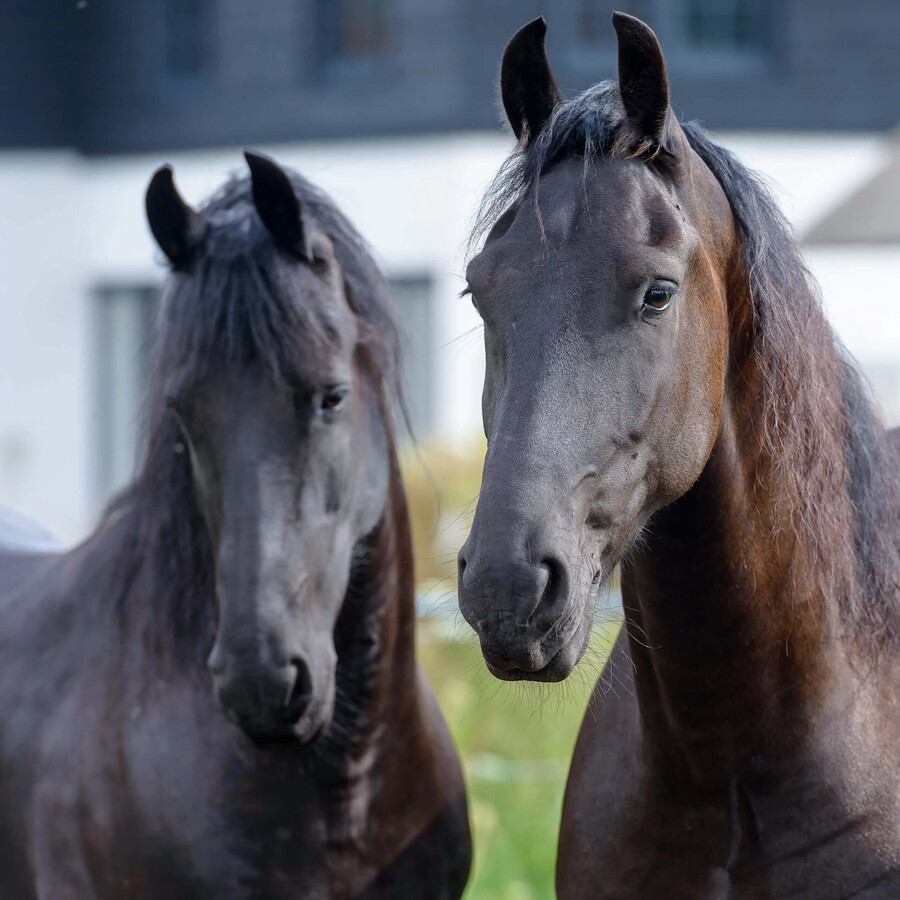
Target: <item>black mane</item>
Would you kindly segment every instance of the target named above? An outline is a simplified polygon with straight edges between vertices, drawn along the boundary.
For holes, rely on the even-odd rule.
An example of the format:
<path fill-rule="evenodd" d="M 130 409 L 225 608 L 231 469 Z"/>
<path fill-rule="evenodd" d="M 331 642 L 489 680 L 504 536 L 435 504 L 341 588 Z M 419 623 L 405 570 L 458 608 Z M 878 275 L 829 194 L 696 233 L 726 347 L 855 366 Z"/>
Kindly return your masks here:
<path fill-rule="evenodd" d="M 544 173 L 561 160 L 578 155 L 584 158 L 586 168 L 594 157 L 612 153 L 620 129 L 627 120 L 617 82 L 606 81 L 592 87 L 573 99 L 558 104 L 550 119 L 534 139 L 524 147 L 518 147 L 505 162 L 488 189 L 477 213 L 469 248 L 483 236 L 507 209 L 523 200 Z"/>
<path fill-rule="evenodd" d="M 295 268 L 305 264 L 276 247 L 255 211 L 249 178 L 233 178 L 201 208 L 209 224 L 208 237 L 185 272 L 173 271 L 167 280 L 154 344 L 153 361 L 144 412 L 145 454 L 135 482 L 110 504 L 99 531 L 119 534 L 118 564 L 109 575 L 108 592 L 123 614 L 146 615 L 148 638 L 159 641 L 158 658 L 191 656 L 209 649 L 204 637 L 211 627 L 210 605 L 214 597 L 212 551 L 205 524 L 194 500 L 189 461 L 178 424 L 168 406 L 167 395 L 175 382 L 189 384 L 217 367 L 260 362 L 276 383 L 292 384 L 294 371 L 307 368 L 332 339 L 327 314 L 310 307 L 294 276 Z M 392 399 L 399 399 L 399 337 L 387 283 L 360 236 L 333 202 L 297 174 L 290 177 L 304 211 L 330 238 L 344 278 L 345 292 L 359 323 L 360 343 L 389 416 Z"/>
<path fill-rule="evenodd" d="M 187 377 L 201 377 L 210 366 L 261 361 L 276 381 L 290 382 L 292 372 L 301 359 L 307 360 L 330 341 L 328 323 L 321 310 L 310 309 L 292 274 L 298 266 L 306 265 L 276 246 L 254 209 L 249 178 L 233 178 L 200 210 L 211 227 L 199 254 L 186 273 L 173 272 L 167 285 L 161 314 L 155 377 L 170 378 L 173 365 Z M 397 392 L 399 341 L 388 285 L 361 237 L 332 201 L 299 175 L 292 173 L 291 180 L 306 217 L 315 221 L 331 240 L 344 277 L 346 294 L 361 326 L 362 342 L 368 348 L 386 391 Z M 161 385 L 152 383 L 150 395 Z"/>
<path fill-rule="evenodd" d="M 752 302 L 754 348 L 763 379 L 766 416 L 761 437 L 790 496 L 793 525 L 812 539 L 815 561 L 843 604 L 849 618 L 875 641 L 900 638 L 900 585 L 895 574 L 900 571 L 900 486 L 884 428 L 874 406 L 866 380 L 825 319 L 817 285 L 807 269 L 791 229 L 764 182 L 731 153 L 715 143 L 698 124 L 690 123 L 683 127 L 691 145 L 721 184 L 741 231 Z M 834 503 L 835 490 L 845 491 L 850 504 Z M 849 573 L 841 570 L 854 557 L 858 571 Z M 845 583 L 855 575 L 857 584 Z"/>
<path fill-rule="evenodd" d="M 751 338 L 761 378 L 759 441 L 770 462 L 768 473 L 779 482 L 784 497 L 782 511 L 808 553 L 807 563 L 820 572 L 823 591 L 840 600 L 846 621 L 877 643 L 900 637 L 900 585 L 895 574 L 900 570 L 900 484 L 883 427 L 874 408 L 866 382 L 826 322 L 816 283 L 809 274 L 790 226 L 764 182 L 694 122 L 682 126 L 689 143 L 717 179 L 731 207 L 743 241 L 745 270 L 752 311 Z M 631 157 L 641 152 L 629 143 L 631 136 L 617 83 L 608 80 L 557 106 L 537 138 L 509 156 L 483 198 L 469 245 L 474 247 L 506 210 L 529 199 L 537 205 L 539 178 L 563 159 L 582 157 L 587 177 L 591 161 L 598 157 Z"/>

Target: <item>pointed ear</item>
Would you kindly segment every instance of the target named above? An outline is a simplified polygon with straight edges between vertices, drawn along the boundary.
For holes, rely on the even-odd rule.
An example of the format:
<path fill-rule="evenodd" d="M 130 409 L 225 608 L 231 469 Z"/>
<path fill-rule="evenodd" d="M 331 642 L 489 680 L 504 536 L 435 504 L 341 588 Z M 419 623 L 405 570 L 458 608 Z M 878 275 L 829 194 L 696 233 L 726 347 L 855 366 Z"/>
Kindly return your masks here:
<path fill-rule="evenodd" d="M 245 150 L 245 158 L 250 169 L 253 200 L 259 216 L 275 243 L 287 251 L 309 261 L 314 257 L 307 228 L 304 225 L 301 205 L 288 175 L 268 156 Z"/>
<path fill-rule="evenodd" d="M 670 150 L 666 145 L 669 108 L 669 86 L 665 63 L 661 47 L 655 34 L 649 26 L 637 18 L 621 12 L 615 12 L 612 17 L 618 40 L 618 65 L 620 90 L 625 109 L 633 126 L 643 138 L 660 148 Z"/>
<path fill-rule="evenodd" d="M 176 269 L 186 266 L 195 250 L 203 243 L 208 230 L 208 224 L 202 215 L 194 210 L 182 200 L 175 186 L 171 166 L 165 165 L 155 172 L 148 186 L 145 197 L 145 210 L 152 234 L 160 247 Z"/>
<path fill-rule="evenodd" d="M 545 50 L 546 23 L 542 16 L 521 28 L 509 41 L 502 58 L 500 84 L 502 101 L 509 121 L 517 138 L 527 144 L 541 131 L 555 108 L 563 99 L 554 79 Z"/>

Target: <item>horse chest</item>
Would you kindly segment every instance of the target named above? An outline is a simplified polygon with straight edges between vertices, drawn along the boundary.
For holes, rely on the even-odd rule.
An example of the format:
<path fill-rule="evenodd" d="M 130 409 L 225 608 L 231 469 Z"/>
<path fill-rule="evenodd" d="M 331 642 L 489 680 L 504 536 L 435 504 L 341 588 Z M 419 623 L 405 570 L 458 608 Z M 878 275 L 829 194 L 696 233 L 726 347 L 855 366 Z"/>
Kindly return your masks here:
<path fill-rule="evenodd" d="M 638 790 L 616 805 L 574 823 L 572 816 L 561 838 L 575 844 L 561 855 L 562 865 L 558 873 L 559 900 L 656 900 L 776 900 L 790 897 L 805 900 L 846 900 L 850 898 L 894 898 L 900 895 L 900 868 L 885 858 L 876 833 L 864 822 L 817 814 L 799 804 L 754 801 L 753 809 L 665 803 Z"/>
<path fill-rule="evenodd" d="M 724 900 L 791 897 L 812 900 L 840 900 L 851 897 L 900 897 L 900 790 L 889 747 L 880 756 L 860 753 L 851 742 L 842 747 L 839 733 L 826 733 L 823 745 L 796 766 L 789 778 L 753 788 L 734 778 L 723 778 L 721 790 L 701 795 L 685 785 L 662 781 L 648 773 L 642 751 L 642 727 L 625 644 L 619 641 L 610 662 L 625 682 L 622 690 L 598 698 L 596 722 L 587 721 L 579 738 L 567 787 L 560 838 L 557 883 L 560 900 L 598 900 L 602 898 L 694 898 Z"/>
<path fill-rule="evenodd" d="M 141 736 L 134 741 L 127 772 L 121 782 L 108 784 L 102 825 L 86 832 L 86 847 L 99 897 L 117 898 L 221 898 L 231 900 L 262 896 L 290 900 L 296 897 L 329 897 L 325 848 L 327 841 L 321 802 L 314 787 L 298 770 L 292 784 L 287 780 L 287 766 L 259 767 L 250 756 L 233 756 L 227 743 L 201 745 L 184 740 L 185 732 L 178 741 L 166 736 L 152 745 Z M 99 802 L 95 808 L 101 818 Z"/>
<path fill-rule="evenodd" d="M 100 898 L 135 900 L 194 898 L 304 900 L 397 896 L 459 897 L 470 862 L 465 797 L 444 786 L 432 792 L 431 805 L 420 803 L 396 781 L 396 764 L 386 770 L 377 753 L 352 780 L 315 771 L 301 751 L 278 747 L 259 749 L 223 720 L 216 710 L 198 714 L 195 697 L 170 687 L 166 704 L 146 707 L 130 730 L 123 750 L 127 770 L 104 785 L 103 800 L 95 803 L 96 817 L 102 824 L 85 832 L 90 870 Z M 403 763 L 421 772 L 438 769 L 431 756 L 411 747 Z"/>

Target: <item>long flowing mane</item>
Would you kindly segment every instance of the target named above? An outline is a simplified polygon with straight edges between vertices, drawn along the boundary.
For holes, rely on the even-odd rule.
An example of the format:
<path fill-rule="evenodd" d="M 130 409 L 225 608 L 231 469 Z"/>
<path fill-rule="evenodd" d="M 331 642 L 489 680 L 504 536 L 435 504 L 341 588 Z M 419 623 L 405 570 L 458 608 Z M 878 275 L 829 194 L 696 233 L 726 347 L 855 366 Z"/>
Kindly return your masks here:
<path fill-rule="evenodd" d="M 746 286 L 750 299 L 749 334 L 760 385 L 757 439 L 768 465 L 756 489 L 765 493 L 777 486 L 778 496 L 766 500 L 787 523 L 800 555 L 798 562 L 818 574 L 822 594 L 839 600 L 845 627 L 877 646 L 900 639 L 900 477 L 865 382 L 826 321 L 817 286 L 808 271 L 790 227 L 763 181 L 728 151 L 716 144 L 698 124 L 683 125 L 689 144 L 715 176 L 729 202 L 743 241 Z M 469 248 L 473 248 L 506 211 L 529 199 L 539 206 L 539 178 L 555 164 L 570 157 L 583 158 L 586 178 L 592 160 L 602 157 L 626 158 L 641 154 L 628 123 L 617 82 L 604 82 L 559 105 L 536 138 L 510 155 L 487 191 L 476 218 Z"/>
<path fill-rule="evenodd" d="M 211 627 L 209 603 L 214 595 L 212 553 L 207 531 L 194 499 L 189 461 L 179 427 L 166 399 L 176 384 L 190 384 L 217 367 L 261 364 L 276 383 L 292 383 L 292 373 L 315 363 L 317 353 L 333 339 L 326 312 L 311 308 L 293 274 L 298 262 L 276 247 L 255 211 L 249 178 L 233 178 L 201 208 L 210 228 L 201 253 L 187 272 L 172 272 L 167 280 L 158 323 L 144 413 L 145 455 L 135 482 L 110 504 L 99 531 L 120 534 L 117 562 L 110 574 L 107 595 L 116 599 L 119 610 L 147 617 L 148 640 L 158 639 L 157 655 L 186 658 L 208 649 L 202 638 Z M 388 417 L 399 395 L 399 337 L 388 286 L 365 243 L 332 201 L 295 173 L 290 177 L 304 211 L 330 238 L 343 275 L 346 295 L 358 319 L 361 351 Z"/>

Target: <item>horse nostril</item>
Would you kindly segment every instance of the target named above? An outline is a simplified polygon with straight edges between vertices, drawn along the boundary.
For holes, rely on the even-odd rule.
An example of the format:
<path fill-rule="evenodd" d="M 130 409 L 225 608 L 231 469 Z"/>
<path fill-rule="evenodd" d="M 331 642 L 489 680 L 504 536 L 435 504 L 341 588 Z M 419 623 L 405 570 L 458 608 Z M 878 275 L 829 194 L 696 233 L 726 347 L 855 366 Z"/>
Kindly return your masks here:
<path fill-rule="evenodd" d="M 548 571 L 548 576 L 544 590 L 543 600 L 553 599 L 558 593 L 563 579 L 562 578 L 561 564 L 556 560 L 552 558 L 546 558 L 541 561 L 541 566 Z"/>
<path fill-rule="evenodd" d="M 302 659 L 294 658 L 290 663 L 295 672 L 293 682 L 289 687 L 285 699 L 285 707 L 289 720 L 293 723 L 297 722 L 303 714 L 309 704 L 312 693 L 311 675 L 308 667 Z"/>
<path fill-rule="evenodd" d="M 540 567 L 546 574 L 546 580 L 537 603 L 532 614 L 529 618 L 543 624 L 542 630 L 553 625 L 561 612 L 567 598 L 565 569 L 560 561 L 551 557 L 541 559 Z"/>

